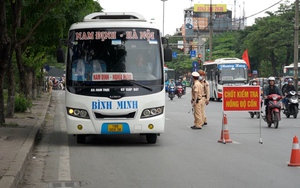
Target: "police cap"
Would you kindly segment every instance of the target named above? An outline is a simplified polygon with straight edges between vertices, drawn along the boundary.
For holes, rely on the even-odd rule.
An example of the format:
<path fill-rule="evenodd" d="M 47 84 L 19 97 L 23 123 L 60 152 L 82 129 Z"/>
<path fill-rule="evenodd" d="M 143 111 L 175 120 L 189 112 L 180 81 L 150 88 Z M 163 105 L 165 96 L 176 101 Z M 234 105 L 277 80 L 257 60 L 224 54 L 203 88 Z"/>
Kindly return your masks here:
<path fill-rule="evenodd" d="M 200 76 L 198 72 L 193 72 L 192 75 L 194 77 L 199 77 Z"/>

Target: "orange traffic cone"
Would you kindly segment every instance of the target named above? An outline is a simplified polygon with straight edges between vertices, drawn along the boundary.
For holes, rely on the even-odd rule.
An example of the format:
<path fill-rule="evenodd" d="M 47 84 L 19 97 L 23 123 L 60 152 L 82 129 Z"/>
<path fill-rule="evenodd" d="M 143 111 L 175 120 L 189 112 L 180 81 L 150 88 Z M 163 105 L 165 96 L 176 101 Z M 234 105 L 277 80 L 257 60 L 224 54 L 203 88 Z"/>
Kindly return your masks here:
<path fill-rule="evenodd" d="M 300 150 L 299 146 L 298 137 L 296 136 L 294 136 L 293 141 L 292 149 L 291 153 L 290 162 L 288 165 L 289 166 L 300 166 Z"/>
<path fill-rule="evenodd" d="M 223 115 L 222 126 L 221 136 L 220 140 L 217 141 L 220 143 L 232 143 L 232 140 L 230 139 L 228 127 L 227 122 L 227 118 L 226 114 Z"/>

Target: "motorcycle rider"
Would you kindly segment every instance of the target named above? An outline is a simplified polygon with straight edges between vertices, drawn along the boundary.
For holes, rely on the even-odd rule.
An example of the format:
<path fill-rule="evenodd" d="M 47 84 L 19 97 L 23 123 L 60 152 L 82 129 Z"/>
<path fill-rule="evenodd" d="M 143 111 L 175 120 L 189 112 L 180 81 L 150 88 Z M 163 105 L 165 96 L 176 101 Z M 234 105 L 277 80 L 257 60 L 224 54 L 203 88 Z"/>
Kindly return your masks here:
<path fill-rule="evenodd" d="M 177 93 L 177 86 L 182 86 L 182 90 L 183 88 L 182 93 L 184 93 L 184 88 L 183 87 L 182 80 L 180 79 L 178 79 L 178 82 L 176 84 L 176 95 Z"/>
<path fill-rule="evenodd" d="M 289 78 L 285 78 L 281 89 L 282 93 L 284 94 L 285 87 L 289 84 L 288 83 Z"/>
<path fill-rule="evenodd" d="M 284 88 L 283 92 L 285 97 L 282 102 L 284 103 L 285 109 L 287 109 L 287 107 L 290 95 L 289 94 L 290 91 L 296 91 L 294 86 L 293 83 L 293 79 L 289 78 L 288 81 L 288 83 Z"/>
<path fill-rule="evenodd" d="M 268 82 L 269 86 L 268 84 L 264 89 L 263 95 L 265 100 L 264 99 L 265 110 L 266 118 L 268 114 L 268 105 L 269 99 L 267 99 L 267 96 L 271 94 L 277 94 L 281 96 L 282 96 L 282 93 L 280 89 L 276 86 L 275 85 L 275 77 L 272 77 L 272 76 L 268 78 Z M 283 108 L 282 106 L 281 108 Z"/>
<path fill-rule="evenodd" d="M 182 86 L 182 80 L 180 78 L 176 84 L 176 86 Z"/>
<path fill-rule="evenodd" d="M 168 92 L 170 95 L 170 88 L 173 87 L 175 88 L 175 92 L 176 90 L 176 86 L 173 79 L 171 79 L 169 84 L 168 85 Z"/>

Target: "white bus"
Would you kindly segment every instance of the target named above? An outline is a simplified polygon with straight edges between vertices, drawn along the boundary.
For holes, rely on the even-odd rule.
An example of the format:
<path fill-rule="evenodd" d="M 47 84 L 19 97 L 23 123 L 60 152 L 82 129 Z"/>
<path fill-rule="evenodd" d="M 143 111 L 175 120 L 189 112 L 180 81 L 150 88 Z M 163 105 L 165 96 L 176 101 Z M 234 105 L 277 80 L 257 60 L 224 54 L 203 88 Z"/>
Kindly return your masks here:
<path fill-rule="evenodd" d="M 148 143 L 156 143 L 157 136 L 164 132 L 165 120 L 165 100 L 164 77 L 164 61 L 172 61 L 172 51 L 168 46 L 164 48 L 163 44 L 167 43 L 166 38 L 162 37 L 159 28 L 156 24 L 149 22 L 142 16 L 136 13 L 93 13 L 86 16 L 82 22 L 73 24 L 70 28 L 67 48 L 66 69 L 66 88 L 65 92 L 66 106 L 66 114 L 67 134 L 77 135 L 77 143 L 84 143 L 87 136 L 99 134 L 139 134 L 146 135 L 146 139 Z M 62 52 L 58 50 L 58 62 L 62 61 Z"/>
<path fill-rule="evenodd" d="M 206 74 L 206 79 L 208 82 L 210 86 L 210 100 L 214 100 L 221 101 L 222 97 L 222 89 L 223 85 L 247 85 L 248 81 L 248 76 L 247 65 L 245 61 L 241 59 L 235 58 L 219 58 L 221 59 L 217 59 L 214 61 L 210 61 L 204 62 L 203 67 L 203 68 L 207 75 Z"/>
<path fill-rule="evenodd" d="M 287 66 L 284 66 L 283 73 L 284 73 L 284 77 L 289 77 L 293 78 L 294 76 L 294 64 L 291 64 Z M 298 61 L 298 77 L 300 77 L 300 64 Z"/>

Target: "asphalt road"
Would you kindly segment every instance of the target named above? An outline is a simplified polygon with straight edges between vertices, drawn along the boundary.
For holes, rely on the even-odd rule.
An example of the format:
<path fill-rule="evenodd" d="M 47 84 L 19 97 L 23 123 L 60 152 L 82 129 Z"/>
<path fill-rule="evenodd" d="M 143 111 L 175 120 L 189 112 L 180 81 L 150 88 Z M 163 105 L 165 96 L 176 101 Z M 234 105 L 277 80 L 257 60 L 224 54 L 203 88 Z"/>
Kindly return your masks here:
<path fill-rule="evenodd" d="M 190 110 L 190 92 L 188 88 L 187 94 L 180 99 L 176 98 L 172 101 L 166 98 L 166 126 L 165 133 L 158 137 L 157 143 L 153 145 L 146 143 L 145 137 L 132 135 L 126 136 L 97 136 L 89 138 L 87 143 L 83 145 L 77 145 L 75 137 L 66 135 L 63 112 L 64 96 L 62 91 L 54 91 L 52 104 L 49 110 L 48 118 L 41 141 L 36 146 L 33 158 L 28 166 L 25 177 L 18 188 L 53 187 L 78 187 L 97 188 L 101 187 L 118 188 L 154 188 L 183 188 L 202 187 L 245 188 L 262 187 L 267 188 L 300 187 L 300 167 L 289 167 L 293 139 L 294 135 L 300 136 L 300 126 L 299 119 L 283 117 L 278 129 L 268 128 L 265 122 L 259 119 L 251 119 L 247 112 L 227 112 L 228 127 L 230 138 L 234 143 L 217 143 L 221 136 L 222 122 L 222 113 L 221 102 L 210 102 L 206 109 L 208 124 L 201 130 L 193 130 L 189 127 L 193 125 L 193 116 Z M 263 144 L 258 143 L 262 137 Z"/>

